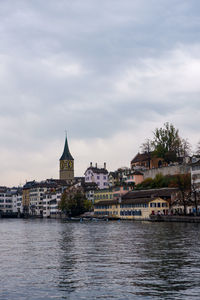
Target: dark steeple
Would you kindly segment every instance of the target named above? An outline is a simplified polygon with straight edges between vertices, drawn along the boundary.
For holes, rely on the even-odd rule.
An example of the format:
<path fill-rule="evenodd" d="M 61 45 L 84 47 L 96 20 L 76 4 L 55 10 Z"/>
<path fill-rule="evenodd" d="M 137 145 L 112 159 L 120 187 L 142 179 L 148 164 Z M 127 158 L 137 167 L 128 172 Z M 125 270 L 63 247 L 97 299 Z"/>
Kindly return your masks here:
<path fill-rule="evenodd" d="M 69 150 L 67 138 L 67 136 L 66 134 L 65 144 L 63 153 L 60 159 L 61 160 L 74 160 Z"/>

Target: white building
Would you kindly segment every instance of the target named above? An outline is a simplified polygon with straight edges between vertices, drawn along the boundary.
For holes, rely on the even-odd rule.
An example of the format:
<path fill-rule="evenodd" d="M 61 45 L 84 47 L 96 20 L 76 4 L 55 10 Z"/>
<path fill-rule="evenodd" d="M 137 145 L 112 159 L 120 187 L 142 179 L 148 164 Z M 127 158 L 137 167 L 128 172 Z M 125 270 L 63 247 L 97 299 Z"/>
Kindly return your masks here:
<path fill-rule="evenodd" d="M 195 162 L 191 164 L 191 180 L 192 188 L 197 191 L 200 191 L 200 159 Z"/>
<path fill-rule="evenodd" d="M 5 212 L 3 213 L 7 212 L 6 213 L 12 212 L 13 205 L 12 204 L 12 193 L 8 190 L 10 189 L 5 188 L 0 190 L 0 212 Z"/>
<path fill-rule="evenodd" d="M 85 183 L 96 183 L 99 188 L 100 189 L 104 189 L 108 187 L 108 172 L 106 168 L 106 163 L 104 163 L 104 168 L 98 168 L 97 163 L 94 168 L 94 165 L 93 167 L 91 162 L 90 165 L 90 167 L 86 169 L 84 176 L 85 174 Z"/>
<path fill-rule="evenodd" d="M 58 192 L 48 192 L 43 195 L 43 217 L 47 217 L 56 218 L 59 214 L 60 216 L 60 211 L 58 207 L 59 203 L 61 199 L 61 191 L 56 191 Z"/>

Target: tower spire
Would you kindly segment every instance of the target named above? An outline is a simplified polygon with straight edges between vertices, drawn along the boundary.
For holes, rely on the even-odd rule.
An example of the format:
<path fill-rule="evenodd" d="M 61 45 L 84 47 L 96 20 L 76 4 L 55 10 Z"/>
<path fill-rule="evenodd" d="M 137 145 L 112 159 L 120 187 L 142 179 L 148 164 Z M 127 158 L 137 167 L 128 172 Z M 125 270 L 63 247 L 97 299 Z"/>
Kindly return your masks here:
<path fill-rule="evenodd" d="M 63 153 L 60 159 L 61 160 L 74 160 L 69 150 L 67 136 L 67 131 L 65 131 L 65 136 L 66 134 L 65 139 L 65 144 Z"/>

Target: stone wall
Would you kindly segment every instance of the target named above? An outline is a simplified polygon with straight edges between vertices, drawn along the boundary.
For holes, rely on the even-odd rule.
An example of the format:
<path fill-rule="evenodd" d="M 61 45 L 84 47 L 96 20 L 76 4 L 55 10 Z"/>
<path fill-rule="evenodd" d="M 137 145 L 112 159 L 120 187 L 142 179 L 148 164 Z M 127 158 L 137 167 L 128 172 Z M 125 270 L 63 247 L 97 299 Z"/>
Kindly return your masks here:
<path fill-rule="evenodd" d="M 150 178 L 154 179 L 156 175 L 160 173 L 165 176 L 168 175 L 185 174 L 189 172 L 190 172 L 190 166 L 185 164 L 183 165 L 167 166 L 168 167 L 157 168 L 144 171 L 143 170 L 144 175 L 144 179 L 149 178 Z"/>

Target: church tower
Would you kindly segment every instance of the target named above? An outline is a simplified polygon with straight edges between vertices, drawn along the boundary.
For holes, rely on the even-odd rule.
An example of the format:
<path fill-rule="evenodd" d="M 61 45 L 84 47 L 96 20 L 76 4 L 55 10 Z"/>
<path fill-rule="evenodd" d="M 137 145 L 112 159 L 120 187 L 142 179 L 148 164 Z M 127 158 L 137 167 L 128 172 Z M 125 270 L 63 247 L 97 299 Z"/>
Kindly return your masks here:
<path fill-rule="evenodd" d="M 61 180 L 65 180 L 69 183 L 71 183 L 74 179 L 74 160 L 71 154 L 70 153 L 68 145 L 67 136 L 66 134 L 66 136 L 64 150 L 62 155 L 60 159 L 60 178 Z"/>

